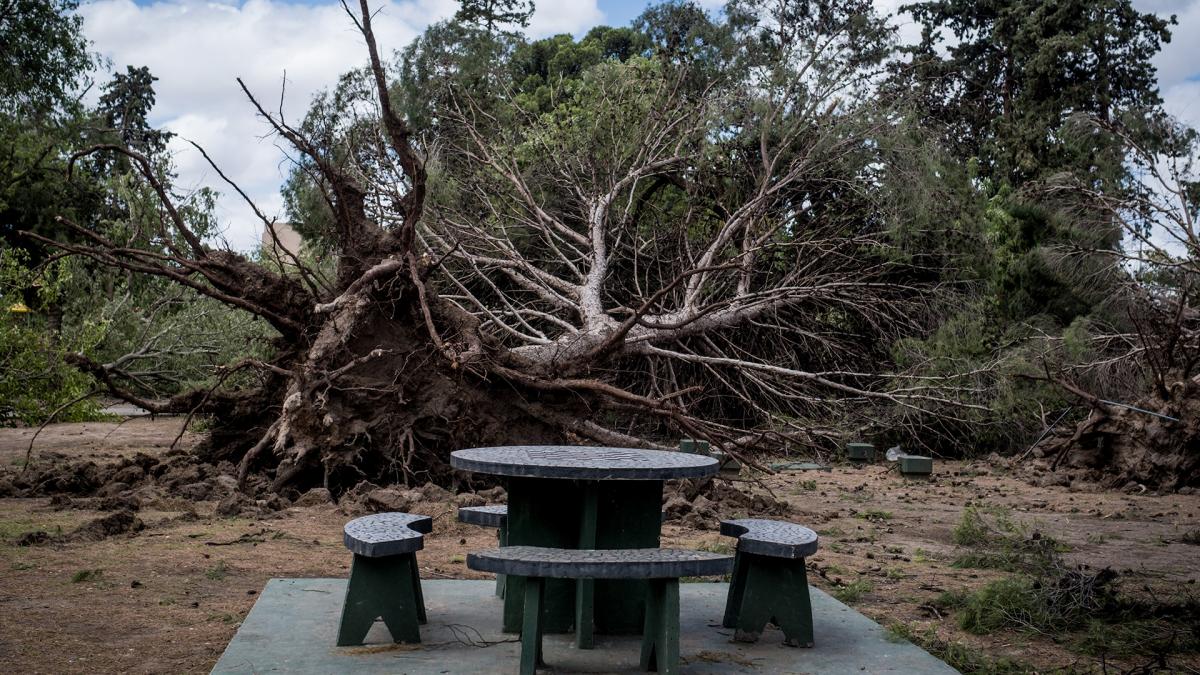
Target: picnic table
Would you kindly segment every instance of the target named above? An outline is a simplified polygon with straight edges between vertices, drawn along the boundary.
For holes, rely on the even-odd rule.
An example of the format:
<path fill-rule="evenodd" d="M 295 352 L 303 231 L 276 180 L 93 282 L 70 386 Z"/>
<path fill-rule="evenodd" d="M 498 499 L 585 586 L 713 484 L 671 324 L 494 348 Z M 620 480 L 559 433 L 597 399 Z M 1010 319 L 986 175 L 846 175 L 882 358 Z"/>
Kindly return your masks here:
<path fill-rule="evenodd" d="M 507 545 L 568 549 L 639 549 L 659 547 L 663 480 L 708 477 L 718 472 L 718 460 L 705 455 L 627 448 L 571 446 L 508 446 L 459 450 L 451 453 L 451 465 L 458 470 L 504 477 L 508 498 Z M 592 633 L 620 634 L 641 633 L 646 591 L 645 582 L 604 579 L 546 579 L 543 630 L 560 634 L 575 629 L 577 646 L 591 648 Z M 519 632 L 522 624 L 524 579 L 510 576 L 505 596 L 504 631 Z"/>

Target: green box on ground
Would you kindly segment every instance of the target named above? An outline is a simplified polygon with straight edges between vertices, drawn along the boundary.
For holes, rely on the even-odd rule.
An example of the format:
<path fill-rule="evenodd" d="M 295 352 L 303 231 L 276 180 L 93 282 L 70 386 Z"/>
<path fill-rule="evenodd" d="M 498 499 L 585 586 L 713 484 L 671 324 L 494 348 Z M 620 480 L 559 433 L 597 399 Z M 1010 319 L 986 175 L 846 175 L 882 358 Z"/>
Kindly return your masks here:
<path fill-rule="evenodd" d="M 710 454 L 710 445 L 707 440 L 693 439 L 681 439 L 679 445 L 679 451 L 692 454 Z"/>
<path fill-rule="evenodd" d="M 905 475 L 931 475 L 933 467 L 933 461 L 931 457 L 912 455 L 902 455 L 899 460 L 901 473 Z"/>
<path fill-rule="evenodd" d="M 867 443 L 849 443 L 846 445 L 847 455 L 851 460 L 862 461 L 873 461 L 875 458 L 875 448 L 873 444 Z"/>

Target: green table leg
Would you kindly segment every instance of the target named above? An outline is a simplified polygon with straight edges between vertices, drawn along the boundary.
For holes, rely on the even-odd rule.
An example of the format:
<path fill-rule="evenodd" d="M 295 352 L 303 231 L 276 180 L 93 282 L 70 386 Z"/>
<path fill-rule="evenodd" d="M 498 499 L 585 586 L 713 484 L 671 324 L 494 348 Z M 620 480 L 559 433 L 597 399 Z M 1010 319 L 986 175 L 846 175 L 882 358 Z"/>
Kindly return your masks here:
<path fill-rule="evenodd" d="M 576 580 L 575 620 L 576 647 L 580 649 L 592 649 L 594 645 L 594 580 L 588 579 Z M 578 549 L 596 549 L 597 515 L 598 511 L 596 483 L 589 482 L 584 484 L 583 504 Z"/>
<path fill-rule="evenodd" d="M 419 576 L 414 553 L 374 558 L 354 555 L 338 633 L 337 646 L 360 645 L 377 618 L 382 618 L 396 643 L 420 643 L 419 624 L 424 621 L 424 610 L 421 600 Z"/>
<path fill-rule="evenodd" d="M 595 547 L 603 549 L 658 548 L 661 523 L 662 481 L 582 481 L 513 477 L 508 479 L 508 544 L 576 549 L 580 545 L 581 525 L 584 520 L 586 485 L 594 486 L 596 496 Z M 592 591 L 594 632 L 604 634 L 641 634 L 644 609 L 645 581 L 596 580 Z M 545 579 L 543 631 L 550 633 L 565 633 L 573 630 L 577 622 L 575 607 L 578 592 L 576 581 L 562 579 Z M 505 582 L 504 632 L 520 632 L 523 603 L 523 578 L 509 575 Z"/>
<path fill-rule="evenodd" d="M 542 654 L 543 620 L 544 598 L 544 580 L 540 578 L 526 578 L 523 583 L 524 607 L 521 634 L 521 662 L 520 669 L 521 675 L 535 675 L 538 665 L 544 665 Z"/>
<path fill-rule="evenodd" d="M 676 577 L 666 579 L 650 579 L 648 587 L 640 664 L 642 669 L 671 675 L 679 673 L 679 581 Z"/>

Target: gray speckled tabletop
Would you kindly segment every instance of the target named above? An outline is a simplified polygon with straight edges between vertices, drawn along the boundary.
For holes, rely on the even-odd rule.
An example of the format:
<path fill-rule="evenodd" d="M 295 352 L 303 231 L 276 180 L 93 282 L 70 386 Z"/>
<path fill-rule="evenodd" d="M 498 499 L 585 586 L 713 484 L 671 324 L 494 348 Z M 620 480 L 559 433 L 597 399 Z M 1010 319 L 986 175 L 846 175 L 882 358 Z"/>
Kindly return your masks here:
<path fill-rule="evenodd" d="M 454 468 L 471 472 L 507 476 L 586 480 L 659 480 L 710 476 L 718 471 L 717 459 L 703 455 L 644 449 L 574 446 L 506 446 L 459 450 L 451 453 L 451 464 Z"/>

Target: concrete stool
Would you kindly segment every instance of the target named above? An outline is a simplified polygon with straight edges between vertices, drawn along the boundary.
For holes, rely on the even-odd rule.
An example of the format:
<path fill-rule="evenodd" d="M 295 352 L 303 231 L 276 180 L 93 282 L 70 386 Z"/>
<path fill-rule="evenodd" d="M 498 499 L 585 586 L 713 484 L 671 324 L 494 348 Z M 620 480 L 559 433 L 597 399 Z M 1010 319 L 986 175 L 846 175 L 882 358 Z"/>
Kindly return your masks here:
<path fill-rule="evenodd" d="M 344 544 L 354 555 L 337 637 L 337 646 L 361 645 L 377 617 L 382 617 L 395 643 L 420 643 L 419 624 L 427 622 L 415 552 L 423 548 L 423 535 L 432 531 L 432 519 L 427 516 L 396 512 L 359 517 L 344 526 Z"/>
<path fill-rule="evenodd" d="M 734 569 L 722 625 L 727 628 L 735 628 L 735 641 L 756 642 L 769 621 L 783 630 L 785 645 L 811 647 L 814 643 L 811 605 L 804 558 L 816 552 L 819 538 L 812 530 L 792 523 L 761 519 L 740 519 L 721 522 L 721 535 L 738 537 Z"/>

